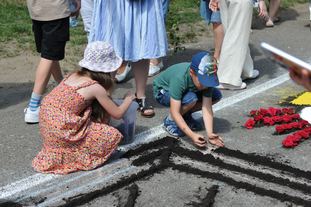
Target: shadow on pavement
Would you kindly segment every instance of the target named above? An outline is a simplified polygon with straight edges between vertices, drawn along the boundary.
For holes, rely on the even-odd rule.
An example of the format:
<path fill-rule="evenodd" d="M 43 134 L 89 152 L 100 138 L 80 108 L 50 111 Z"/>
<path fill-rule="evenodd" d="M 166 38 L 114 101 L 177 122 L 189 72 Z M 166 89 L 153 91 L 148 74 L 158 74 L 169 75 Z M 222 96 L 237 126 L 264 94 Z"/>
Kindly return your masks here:
<path fill-rule="evenodd" d="M 0 109 L 3 109 L 13 105 L 15 105 L 27 100 L 30 97 L 33 85 L 33 83 L 3 83 L 5 84 L 0 84 Z"/>

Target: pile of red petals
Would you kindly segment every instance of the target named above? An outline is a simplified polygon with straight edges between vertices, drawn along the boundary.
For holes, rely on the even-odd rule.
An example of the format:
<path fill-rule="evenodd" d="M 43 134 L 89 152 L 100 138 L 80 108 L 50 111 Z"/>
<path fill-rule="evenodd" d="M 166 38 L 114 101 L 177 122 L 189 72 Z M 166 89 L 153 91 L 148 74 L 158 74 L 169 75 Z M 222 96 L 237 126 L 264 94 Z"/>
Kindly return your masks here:
<path fill-rule="evenodd" d="M 243 126 L 248 129 L 252 129 L 255 127 L 260 127 L 265 125 L 270 126 L 276 125 L 275 128 L 276 134 L 280 134 L 287 133 L 297 131 L 289 135 L 284 139 L 282 143 L 284 147 L 289 148 L 297 146 L 302 140 L 308 139 L 311 135 L 311 125 L 306 121 L 301 119 L 299 115 L 295 111 L 293 108 L 275 108 L 271 107 L 267 109 L 261 108 L 258 110 L 251 110 L 249 114 L 250 117 Z"/>
<path fill-rule="evenodd" d="M 271 126 L 277 124 L 288 123 L 294 121 L 301 119 L 300 118 L 299 114 L 295 114 L 295 112 L 293 108 L 275 108 L 271 107 L 267 109 L 261 108 L 258 110 L 251 110 L 249 114 L 252 118 L 248 119 L 244 125 L 245 128 L 250 129 L 254 128 L 255 126 L 258 127 L 265 125 Z"/>
<path fill-rule="evenodd" d="M 311 134 L 311 126 L 310 126 L 298 131 L 297 131 L 294 133 L 287 136 L 282 142 L 283 147 L 290 148 L 297 146 L 299 143 L 305 140 L 310 138 Z"/>
<path fill-rule="evenodd" d="M 309 126 L 309 122 L 304 120 L 301 120 L 299 121 L 286 124 L 283 124 L 275 126 L 275 130 L 277 133 L 278 134 L 282 134 L 287 132 L 290 131 L 298 129 L 300 130 L 308 126 Z"/>

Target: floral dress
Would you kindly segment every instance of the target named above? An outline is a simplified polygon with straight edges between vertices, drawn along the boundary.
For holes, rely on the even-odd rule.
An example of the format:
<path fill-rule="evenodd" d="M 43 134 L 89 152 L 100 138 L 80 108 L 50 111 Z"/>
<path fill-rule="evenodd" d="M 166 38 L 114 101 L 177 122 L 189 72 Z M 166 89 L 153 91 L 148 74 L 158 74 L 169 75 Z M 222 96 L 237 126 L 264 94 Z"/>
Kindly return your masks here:
<path fill-rule="evenodd" d="M 82 88 L 89 86 L 98 82 L 92 80 L 84 83 L 78 86 L 70 86 L 65 84 L 65 79 L 44 98 L 40 108 L 39 121 L 40 133 L 43 140 L 43 148 L 34 159 L 32 163 L 35 170 L 44 173 L 66 174 L 72 172 L 82 170 L 91 170 L 103 164 L 117 147 L 123 135 L 116 129 L 108 125 L 100 123 L 91 122 L 91 102 L 85 100 L 83 96 L 76 91 Z"/>

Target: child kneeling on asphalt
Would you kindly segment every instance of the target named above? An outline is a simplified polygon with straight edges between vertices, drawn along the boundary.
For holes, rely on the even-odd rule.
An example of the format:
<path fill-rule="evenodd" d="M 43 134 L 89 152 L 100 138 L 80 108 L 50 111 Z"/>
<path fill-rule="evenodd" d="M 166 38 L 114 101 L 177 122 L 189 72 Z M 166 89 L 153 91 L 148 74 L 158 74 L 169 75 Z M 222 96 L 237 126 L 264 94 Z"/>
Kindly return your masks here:
<path fill-rule="evenodd" d="M 217 65 L 212 55 L 207 52 L 200 52 L 193 56 L 191 63 L 185 62 L 173 65 L 168 68 L 153 80 L 153 91 L 155 99 L 162 105 L 170 107 L 170 113 L 164 120 L 164 127 L 169 134 L 176 137 L 181 137 L 186 135 L 191 138 L 194 144 L 200 147 L 204 147 L 207 143 L 203 135 L 194 132 L 202 129 L 201 123 L 193 119 L 191 114 L 196 111 L 202 110 L 202 113 L 205 127 L 207 131 L 208 141 L 212 144 L 219 146 L 224 146 L 222 138 L 213 132 L 213 117 L 212 104 L 218 102 L 222 97 L 221 92 L 215 88 L 219 83 L 217 75 Z"/>
<path fill-rule="evenodd" d="M 44 98 L 41 107 L 39 116 L 40 120 L 39 124 L 41 136 L 43 140 L 43 145 L 42 149 L 34 159 L 32 163 L 35 170 L 44 173 L 68 174 L 69 173 L 82 170 L 90 170 L 102 165 L 106 162 L 117 147 L 123 136 L 134 134 L 134 121 L 128 122 L 136 118 L 136 111 L 138 105 L 133 103 L 135 96 L 128 92 L 125 96 L 123 100 L 116 103 L 111 99 L 111 95 L 115 80 L 111 77 L 111 73 L 117 70 L 122 65 L 122 59 L 115 54 L 114 50 L 110 44 L 106 42 L 97 41 L 88 44 L 84 53 L 84 57 L 79 63 L 81 69 L 72 73 L 68 76 Z M 122 135 L 119 130 L 109 124 L 110 117 L 116 119 L 123 119 L 127 127 L 125 127 L 129 133 Z M 128 113 L 129 110 L 135 113 Z"/>

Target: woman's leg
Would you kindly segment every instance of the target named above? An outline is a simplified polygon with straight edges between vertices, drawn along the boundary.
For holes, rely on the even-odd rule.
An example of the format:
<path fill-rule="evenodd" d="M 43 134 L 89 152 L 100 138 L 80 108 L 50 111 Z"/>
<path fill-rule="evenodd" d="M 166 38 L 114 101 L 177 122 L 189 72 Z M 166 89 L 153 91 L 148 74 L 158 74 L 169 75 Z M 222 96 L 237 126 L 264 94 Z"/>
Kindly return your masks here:
<path fill-rule="evenodd" d="M 281 2 L 281 0 L 270 0 L 269 13 L 269 17 L 273 20 L 271 21 L 275 21 L 277 15 Z"/>
<path fill-rule="evenodd" d="M 274 22 L 276 18 L 281 2 L 281 0 L 270 0 L 269 7 L 269 18 L 267 22 L 266 21 L 266 26 L 274 26 Z"/>
<path fill-rule="evenodd" d="M 217 60 L 219 60 L 221 51 L 221 48 L 224 36 L 224 32 L 223 27 L 221 23 L 213 23 L 214 40 L 214 45 L 215 49 L 214 54 L 214 58 Z"/>
<path fill-rule="evenodd" d="M 143 99 L 147 96 L 145 95 L 147 82 L 148 74 L 149 60 L 141 60 L 137 62 L 133 62 L 132 65 L 135 80 L 136 88 L 136 95 L 137 99 Z M 142 115 L 146 116 L 150 116 L 154 114 L 154 110 L 151 108 L 146 108 L 146 109 L 142 111 Z"/>

